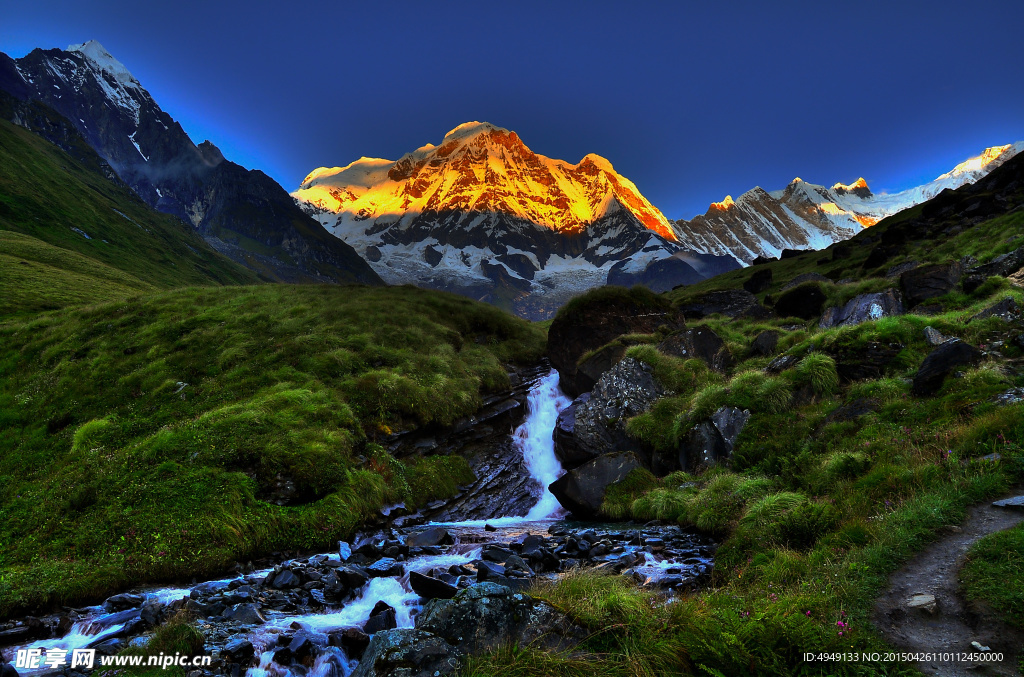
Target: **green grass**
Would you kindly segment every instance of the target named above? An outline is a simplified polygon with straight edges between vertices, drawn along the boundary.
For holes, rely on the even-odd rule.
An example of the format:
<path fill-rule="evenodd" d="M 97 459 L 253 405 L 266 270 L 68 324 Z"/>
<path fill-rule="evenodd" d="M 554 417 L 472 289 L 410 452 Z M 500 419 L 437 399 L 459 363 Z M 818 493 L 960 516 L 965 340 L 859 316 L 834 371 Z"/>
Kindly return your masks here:
<path fill-rule="evenodd" d="M 988 535 L 974 544 L 968 552 L 967 560 L 960 574 L 962 588 L 968 599 L 981 602 L 996 612 L 1008 623 L 1019 628 L 1024 628 L 1024 523 L 1013 528 Z"/>
<path fill-rule="evenodd" d="M 423 425 L 448 424 L 478 409 L 484 394 L 508 387 L 506 363 L 538 361 L 544 349 L 544 333 L 493 307 L 452 295 L 408 287 L 384 288 L 268 285 L 255 287 L 189 288 L 0 323 L 0 543 L 0 614 L 7 615 L 42 605 L 88 601 L 133 583 L 214 574 L 235 561 L 282 549 L 325 548 L 347 535 L 385 502 L 402 499 L 416 504 L 451 493 L 471 476 L 463 458 L 431 457 L 399 462 L 377 445 L 392 433 Z M 298 490 L 292 505 L 281 507 L 268 501 L 281 478 L 292 481 Z"/>
<path fill-rule="evenodd" d="M 126 187 L 110 181 L 91 163 L 76 160 L 49 142 L 5 120 L 0 120 L 0 264 L 5 273 L 0 277 L 0 317 L 122 298 L 155 290 L 194 285 L 250 284 L 257 281 L 256 275 L 213 251 L 190 226 L 171 216 L 154 212 Z"/>

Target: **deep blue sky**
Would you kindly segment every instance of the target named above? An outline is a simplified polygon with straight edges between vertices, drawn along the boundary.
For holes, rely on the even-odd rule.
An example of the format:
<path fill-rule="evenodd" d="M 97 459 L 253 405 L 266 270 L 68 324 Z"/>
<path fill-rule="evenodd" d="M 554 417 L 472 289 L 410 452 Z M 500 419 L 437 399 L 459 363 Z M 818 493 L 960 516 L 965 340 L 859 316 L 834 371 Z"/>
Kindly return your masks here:
<path fill-rule="evenodd" d="M 590 151 L 605 156 L 670 218 L 691 217 L 712 202 L 753 187 L 780 188 L 795 176 L 828 185 L 865 176 L 874 190 L 897 190 L 929 180 L 986 147 L 1024 139 L 1024 3 L 1019 0 L 951 2 L 663 2 L 570 2 L 438 3 L 312 2 L 96 1 L 0 0 L 0 50 L 18 58 L 35 47 L 61 47 L 95 38 L 122 61 L 197 143 L 209 137 L 233 161 L 264 170 L 290 191 L 316 166 L 344 165 L 362 155 L 395 159 L 427 142 L 438 143 L 446 131 L 467 120 L 484 120 L 515 130 L 535 152 L 575 162 Z"/>

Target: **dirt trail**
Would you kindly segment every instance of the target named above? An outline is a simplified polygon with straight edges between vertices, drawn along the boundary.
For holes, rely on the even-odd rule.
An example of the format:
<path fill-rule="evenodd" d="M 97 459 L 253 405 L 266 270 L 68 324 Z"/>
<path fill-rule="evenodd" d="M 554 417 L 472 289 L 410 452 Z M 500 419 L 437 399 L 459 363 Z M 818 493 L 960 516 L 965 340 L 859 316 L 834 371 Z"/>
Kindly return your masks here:
<path fill-rule="evenodd" d="M 987 675 L 1018 675 L 1018 653 L 1024 644 L 1024 633 L 1007 625 L 989 613 L 972 608 L 958 594 L 958 575 L 968 549 L 974 542 L 991 533 L 1009 528 L 1024 521 L 1024 509 L 996 507 L 988 503 L 971 508 L 965 522 L 923 551 L 890 577 L 888 590 L 876 601 L 873 621 L 883 636 L 900 651 L 925 652 L 977 653 L 973 640 L 1004 654 L 1002 663 L 979 663 L 956 661 L 920 661 L 916 665 L 923 673 L 945 677 Z M 917 593 L 934 595 L 937 605 L 935 613 L 907 607 L 907 600 Z"/>

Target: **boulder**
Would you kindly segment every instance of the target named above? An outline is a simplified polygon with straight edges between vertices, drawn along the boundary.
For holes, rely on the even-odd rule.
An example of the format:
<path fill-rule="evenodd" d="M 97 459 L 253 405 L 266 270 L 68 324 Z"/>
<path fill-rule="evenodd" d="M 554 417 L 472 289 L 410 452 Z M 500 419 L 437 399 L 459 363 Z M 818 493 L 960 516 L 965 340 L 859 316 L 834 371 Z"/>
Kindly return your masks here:
<path fill-rule="evenodd" d="M 1021 319 L 1021 308 L 1012 297 L 1006 297 L 971 317 L 968 322 L 992 317 L 996 317 L 1007 322 L 1012 322 Z"/>
<path fill-rule="evenodd" d="M 773 356 L 777 351 L 778 340 L 780 336 L 780 332 L 776 330 L 765 330 L 758 334 L 751 343 L 750 351 L 752 355 L 757 355 L 767 357 Z"/>
<path fill-rule="evenodd" d="M 570 463 L 578 465 L 606 452 L 637 450 L 639 446 L 625 434 L 625 426 L 628 419 L 645 411 L 665 392 L 654 379 L 649 366 L 633 358 L 625 358 L 600 378 L 588 398 L 581 398 L 576 401 L 572 416 L 572 445 L 557 443 L 565 438 L 561 433 L 556 439 L 556 455 Z M 563 432 L 569 425 L 569 419 L 567 415 L 561 419 Z"/>
<path fill-rule="evenodd" d="M 952 290 L 960 280 L 962 276 L 962 265 L 958 260 L 945 263 L 920 266 L 904 272 L 900 276 L 900 284 L 903 294 L 904 303 L 911 308 L 926 300 L 944 295 Z"/>
<path fill-rule="evenodd" d="M 806 320 L 812 319 L 819 316 L 826 297 L 819 284 L 815 282 L 808 282 L 784 292 L 777 300 L 775 304 L 775 313 L 781 317 L 796 317 Z"/>
<path fill-rule="evenodd" d="M 223 617 L 245 625 L 255 625 L 264 623 L 265 619 L 254 604 L 237 604 L 227 608 L 222 614 Z"/>
<path fill-rule="evenodd" d="M 284 589 L 295 588 L 301 585 L 301 579 L 289 569 L 284 569 L 273 578 L 272 587 L 280 589 Z"/>
<path fill-rule="evenodd" d="M 243 636 L 236 636 L 227 642 L 221 651 L 221 655 L 227 662 L 232 663 L 248 664 L 253 658 L 255 654 L 255 650 L 253 644 Z"/>
<path fill-rule="evenodd" d="M 562 388 L 573 397 L 581 392 L 574 389 L 578 359 L 585 354 L 602 347 L 621 335 L 635 333 L 654 333 L 661 325 L 681 326 L 682 322 L 667 300 L 646 290 L 628 290 L 622 289 L 620 293 L 612 295 L 602 289 L 603 294 L 596 292 L 570 303 L 560 311 L 553 321 L 548 332 L 547 354 L 553 367 L 559 371 Z"/>
<path fill-rule="evenodd" d="M 886 344 L 874 341 L 870 341 L 862 345 L 856 345 L 843 348 L 837 351 L 832 355 L 835 359 L 837 372 L 841 380 L 845 382 L 879 378 L 903 348 L 903 344 L 895 343 Z"/>
<path fill-rule="evenodd" d="M 351 566 L 345 566 L 337 568 L 336 575 L 340 583 L 346 587 L 355 590 L 360 588 L 367 583 L 369 577 L 366 572 L 358 568 Z"/>
<path fill-rule="evenodd" d="M 428 603 L 416 620 L 416 629 L 434 634 L 466 653 L 475 654 L 493 651 L 504 646 L 532 646 L 543 649 L 561 651 L 571 648 L 584 636 L 581 629 L 547 603 L 495 583 L 480 583 L 460 591 L 451 600 L 434 600 Z"/>
<path fill-rule="evenodd" d="M 397 627 L 397 618 L 395 609 L 383 601 L 378 601 L 371 612 L 368 619 L 363 626 L 363 630 L 366 634 L 371 635 L 381 631 L 393 629 Z"/>
<path fill-rule="evenodd" d="M 706 326 L 698 326 L 674 333 L 664 339 L 657 347 L 660 352 L 683 359 L 697 358 L 702 360 L 712 369 L 724 374 L 734 363 L 733 357 L 723 341 L 716 333 Z"/>
<path fill-rule="evenodd" d="M 385 557 L 378 560 L 366 568 L 367 573 L 371 578 L 380 577 L 389 577 L 400 576 L 404 571 L 403 565 L 394 559 L 389 557 Z"/>
<path fill-rule="evenodd" d="M 940 389 L 947 376 L 958 368 L 975 365 L 982 359 L 982 352 L 969 344 L 956 340 L 944 343 L 932 350 L 923 362 L 913 380 L 912 391 L 916 396 L 923 396 L 932 395 Z"/>
<path fill-rule="evenodd" d="M 450 599 L 456 594 L 457 588 L 439 579 L 412 571 L 410 574 L 410 587 L 421 597 L 425 599 Z"/>
<path fill-rule="evenodd" d="M 756 297 L 749 290 L 715 290 L 692 298 L 688 303 L 681 304 L 679 308 L 686 318 L 698 319 L 715 314 L 720 314 L 731 318 L 746 317 L 758 319 L 770 316 L 771 312 L 759 303 Z"/>
<path fill-rule="evenodd" d="M 445 528 L 437 526 L 429 528 L 422 531 L 409 534 L 405 540 L 405 545 L 409 547 L 422 547 L 442 545 L 450 545 L 455 542 L 452 536 Z"/>
<path fill-rule="evenodd" d="M 359 659 L 361 658 L 370 642 L 370 637 L 364 632 L 357 628 L 347 628 L 342 630 L 332 632 L 328 634 L 328 639 L 329 645 L 341 648 L 350 658 Z"/>
<path fill-rule="evenodd" d="M 885 275 L 886 278 L 897 278 L 904 273 L 921 265 L 919 261 L 912 260 L 900 264 L 894 265 L 888 268 Z"/>
<path fill-rule="evenodd" d="M 858 295 L 845 304 L 842 308 L 836 307 L 829 308 L 823 315 L 819 323 L 819 327 L 825 329 L 840 326 L 847 326 L 891 316 L 903 314 L 904 310 L 900 292 L 894 289 L 888 289 L 884 291 Z"/>
<path fill-rule="evenodd" d="M 691 429 L 680 448 L 679 455 L 679 467 L 684 470 L 703 469 L 726 461 L 730 458 L 735 447 L 736 440 L 750 418 L 750 411 L 731 407 L 721 407 L 708 419 L 700 422 Z"/>
<path fill-rule="evenodd" d="M 464 667 L 464 653 L 436 635 L 417 629 L 393 629 L 375 634 L 369 643 L 359 664 L 349 677 L 437 677 L 455 674 Z"/>
<path fill-rule="evenodd" d="M 973 268 L 968 271 L 970 275 L 976 275 L 985 278 L 992 276 L 996 276 L 1007 277 L 1024 267 L 1024 246 L 1008 253 L 998 256 L 988 263 Z"/>
<path fill-rule="evenodd" d="M 773 273 L 771 268 L 759 268 L 753 272 L 749 278 L 743 284 L 743 289 L 751 293 L 756 294 L 765 291 L 771 286 L 773 279 Z"/>
<path fill-rule="evenodd" d="M 618 363 L 625 355 L 627 348 L 623 345 L 619 345 L 612 343 L 600 349 L 581 360 L 577 366 L 575 384 L 577 392 L 586 393 L 593 389 L 600 377 Z"/>
<path fill-rule="evenodd" d="M 642 465 L 633 451 L 600 456 L 577 468 L 570 470 L 564 475 L 549 486 L 549 490 L 557 499 L 561 505 L 578 517 L 587 518 L 596 516 L 604 499 L 605 492 L 608 486 L 623 479 L 630 471 Z"/>
<path fill-rule="evenodd" d="M 145 595 L 127 593 L 123 593 L 107 598 L 103 603 L 104 609 L 108 612 L 112 612 L 141 607 L 145 601 Z"/>

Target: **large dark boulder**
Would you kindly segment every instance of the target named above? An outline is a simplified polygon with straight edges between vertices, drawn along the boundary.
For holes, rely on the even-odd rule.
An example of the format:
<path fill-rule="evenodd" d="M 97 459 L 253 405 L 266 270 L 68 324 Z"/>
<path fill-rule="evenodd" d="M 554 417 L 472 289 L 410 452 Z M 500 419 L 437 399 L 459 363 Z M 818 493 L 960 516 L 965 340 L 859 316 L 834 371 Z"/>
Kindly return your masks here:
<path fill-rule="evenodd" d="M 758 334 L 751 343 L 750 351 L 752 355 L 757 355 L 766 357 L 770 357 L 776 355 L 780 332 L 776 330 L 765 330 Z"/>
<path fill-rule="evenodd" d="M 1020 270 L 1024 265 L 1024 246 L 1011 252 L 998 256 L 988 263 L 974 267 L 968 271 L 971 275 L 976 275 L 986 278 L 992 276 L 997 276 L 1006 277 Z"/>
<path fill-rule="evenodd" d="M 822 316 L 818 326 L 824 329 L 840 326 L 847 326 L 891 316 L 903 314 L 904 309 L 900 292 L 894 289 L 888 289 L 881 292 L 862 294 L 855 297 L 841 307 L 830 307 Z"/>
<path fill-rule="evenodd" d="M 566 650 L 575 645 L 583 636 L 582 630 L 549 604 L 501 585 L 486 582 L 474 585 L 458 592 L 454 598 L 447 600 L 431 600 L 416 620 L 417 629 L 435 634 L 462 651 L 471 654 L 493 651 L 506 645 L 531 646 L 551 650 Z"/>
<path fill-rule="evenodd" d="M 571 470 L 550 485 L 549 489 L 561 505 L 580 518 L 591 518 L 596 517 L 603 501 L 608 486 L 623 479 L 631 470 L 642 466 L 636 454 L 632 452 L 624 452 L 599 456 L 579 467 Z"/>
<path fill-rule="evenodd" d="M 417 629 L 393 629 L 374 634 L 359 664 L 350 677 L 434 677 L 456 674 L 464 665 L 464 653 L 436 635 Z"/>
<path fill-rule="evenodd" d="M 757 299 L 750 291 L 732 289 L 707 292 L 693 298 L 688 302 L 680 305 L 679 309 L 686 318 L 698 319 L 715 314 L 720 314 L 731 318 L 746 317 L 758 319 L 770 316 L 771 312 L 759 303 Z"/>
<path fill-rule="evenodd" d="M 712 369 L 724 374 L 734 363 L 734 359 L 724 342 L 716 333 L 706 326 L 698 326 L 679 331 L 670 335 L 658 345 L 658 350 L 664 354 L 684 359 L 697 358 L 702 360 Z"/>
<path fill-rule="evenodd" d="M 588 397 L 581 396 L 574 402 L 572 412 L 564 414 L 556 426 L 555 452 L 565 467 L 571 468 L 602 454 L 614 451 L 640 450 L 638 444 L 626 435 L 625 428 L 628 419 L 646 411 L 664 392 L 651 373 L 649 366 L 633 358 L 625 358 L 600 378 Z M 568 428 L 572 428 L 571 439 L 567 436 Z"/>
<path fill-rule="evenodd" d="M 900 281 L 904 301 L 907 306 L 912 308 L 925 300 L 945 295 L 953 289 L 960 280 L 963 272 L 961 263 L 957 260 L 945 263 L 920 266 L 901 274 Z"/>
<path fill-rule="evenodd" d="M 425 599 L 451 599 L 457 592 L 457 588 L 439 579 L 419 573 L 415 571 L 410 571 L 410 587 L 421 597 Z"/>
<path fill-rule="evenodd" d="M 666 299 L 643 288 L 625 289 L 605 286 L 573 300 L 559 311 L 548 331 L 547 354 L 553 367 L 558 370 L 562 388 L 573 397 L 580 393 L 575 386 L 577 362 L 585 354 L 603 346 L 619 336 L 632 333 L 654 333 L 661 325 L 682 326 L 682 321 Z"/>
<path fill-rule="evenodd" d="M 958 368 L 976 365 L 983 356 L 980 350 L 971 345 L 958 340 L 953 340 L 942 344 L 936 348 L 925 358 L 913 380 L 912 393 L 918 396 L 927 396 L 936 393 L 942 386 L 947 376 Z"/>
<path fill-rule="evenodd" d="M 240 635 L 233 638 L 227 642 L 221 651 L 221 655 L 228 663 L 238 663 L 246 665 L 252 660 L 255 654 L 255 650 L 253 644 L 243 636 Z"/>
<path fill-rule="evenodd" d="M 795 287 L 783 293 L 776 301 L 774 308 L 777 315 L 781 317 L 796 317 L 807 320 L 820 316 L 826 296 L 817 282 L 809 282 Z"/>
<path fill-rule="evenodd" d="M 756 294 L 765 291 L 771 286 L 773 279 L 773 273 L 771 268 L 757 268 L 743 284 L 743 289 L 751 293 Z"/>
<path fill-rule="evenodd" d="M 728 461 L 732 455 L 737 439 L 750 418 L 750 411 L 731 407 L 721 407 L 708 419 L 700 422 L 692 428 L 681 445 L 679 453 L 679 468 L 688 471 L 702 469 Z"/>
<path fill-rule="evenodd" d="M 575 382 L 576 390 L 581 393 L 589 392 L 595 385 L 602 375 L 616 365 L 624 356 L 627 350 L 626 346 L 612 343 L 594 352 L 578 363 Z"/>
<path fill-rule="evenodd" d="M 441 545 L 451 545 L 454 541 L 452 535 L 443 527 L 430 527 L 425 530 L 409 534 L 405 540 L 405 545 L 409 547 L 421 547 Z"/>
<path fill-rule="evenodd" d="M 832 355 L 836 362 L 837 373 L 843 382 L 880 378 L 898 354 L 903 350 L 904 346 L 899 343 L 885 343 L 873 341 L 867 343 L 844 347 L 835 351 Z"/>

